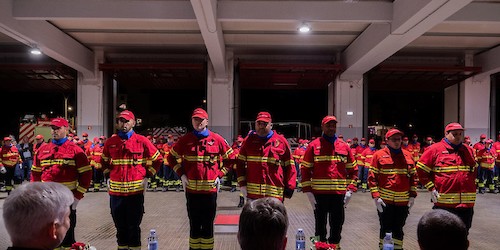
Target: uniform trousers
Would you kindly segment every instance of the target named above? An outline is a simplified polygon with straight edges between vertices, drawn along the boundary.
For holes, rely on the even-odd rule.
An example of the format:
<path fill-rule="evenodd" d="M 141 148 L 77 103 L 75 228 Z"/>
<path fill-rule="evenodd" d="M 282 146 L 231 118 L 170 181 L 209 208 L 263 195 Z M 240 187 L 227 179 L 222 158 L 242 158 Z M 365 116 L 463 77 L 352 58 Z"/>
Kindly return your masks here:
<path fill-rule="evenodd" d="M 144 212 L 144 193 L 127 196 L 110 195 L 110 204 L 112 217 L 117 231 L 116 238 L 117 236 L 118 249 L 136 248 L 141 246 L 141 231 L 140 224 L 141 224 Z"/>
<path fill-rule="evenodd" d="M 392 232 L 392 236 L 394 241 L 394 249 L 402 249 L 404 233 L 403 230 L 409 211 L 409 207 L 406 205 L 401 205 L 387 204 L 383 208 L 383 212 L 378 212 L 380 227 L 379 236 L 381 243 L 384 238 L 386 233 Z"/>
<path fill-rule="evenodd" d="M 327 233 L 326 224 L 327 226 L 327 217 L 329 222 L 330 228 L 330 235 L 328 238 L 328 243 L 338 244 L 341 239 L 341 233 L 343 224 L 345 219 L 344 202 L 344 195 L 340 194 L 314 194 L 316 201 L 316 207 L 314 211 L 315 219 L 315 235 L 320 237 L 320 241 L 325 242 L 327 241 L 326 235 Z"/>
<path fill-rule="evenodd" d="M 464 223 L 467 229 L 468 232 L 471 227 L 474 212 L 473 208 L 457 208 L 441 207 L 435 206 L 434 204 L 433 209 L 442 209 L 450 212 L 458 216 Z"/>
<path fill-rule="evenodd" d="M 217 192 L 206 194 L 186 193 L 187 203 L 187 209 L 190 225 L 190 236 L 189 243 L 190 249 L 213 249 L 214 243 L 214 229 L 213 223 L 216 215 L 217 199 Z"/>
<path fill-rule="evenodd" d="M 75 229 L 77 220 L 76 217 L 76 210 L 72 209 L 70 205 L 70 217 L 69 215 L 70 221 L 70 226 L 60 246 L 67 248 L 72 246 L 72 244 L 76 242 L 75 237 Z"/>

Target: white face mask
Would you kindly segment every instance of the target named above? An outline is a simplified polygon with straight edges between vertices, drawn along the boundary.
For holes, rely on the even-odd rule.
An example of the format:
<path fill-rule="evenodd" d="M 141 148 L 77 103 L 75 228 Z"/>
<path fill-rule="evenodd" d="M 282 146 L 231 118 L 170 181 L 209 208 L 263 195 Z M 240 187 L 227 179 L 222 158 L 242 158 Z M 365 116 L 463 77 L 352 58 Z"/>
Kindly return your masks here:
<path fill-rule="evenodd" d="M 361 145 L 364 145 L 362 146 L 366 145 L 366 142 L 365 141 L 361 141 Z"/>

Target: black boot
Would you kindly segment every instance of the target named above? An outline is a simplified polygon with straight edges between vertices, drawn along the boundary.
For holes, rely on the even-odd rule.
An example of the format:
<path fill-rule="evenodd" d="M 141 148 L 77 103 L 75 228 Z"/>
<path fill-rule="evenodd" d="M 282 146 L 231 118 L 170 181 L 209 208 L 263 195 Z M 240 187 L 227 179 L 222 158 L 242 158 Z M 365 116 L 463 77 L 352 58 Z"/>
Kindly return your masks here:
<path fill-rule="evenodd" d="M 244 197 L 241 196 L 239 197 L 240 199 L 238 206 L 239 207 L 243 207 L 243 206 L 245 202 L 244 201 Z"/>

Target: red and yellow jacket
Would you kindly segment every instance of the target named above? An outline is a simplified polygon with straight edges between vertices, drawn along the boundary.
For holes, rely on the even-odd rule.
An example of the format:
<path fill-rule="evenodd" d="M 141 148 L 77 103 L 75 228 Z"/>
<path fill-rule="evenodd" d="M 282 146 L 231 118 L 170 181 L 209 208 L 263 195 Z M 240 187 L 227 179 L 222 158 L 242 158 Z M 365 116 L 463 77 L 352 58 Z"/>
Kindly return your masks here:
<path fill-rule="evenodd" d="M 91 161 L 90 160 L 90 165 L 96 169 L 101 169 L 102 167 L 101 160 L 102 162 L 102 157 L 103 147 L 104 145 L 101 146 L 100 144 L 96 144 L 92 146 L 94 147 L 89 148 L 90 155 Z"/>
<path fill-rule="evenodd" d="M 154 176 L 159 169 L 162 162 L 162 157 L 156 147 L 145 137 L 134 132 L 128 139 L 122 139 L 118 136 L 114 136 L 110 138 L 105 142 L 102 154 L 102 159 L 101 163 L 104 172 L 109 172 L 109 194 L 119 196 L 128 196 L 142 193 L 144 190 L 143 180 L 147 177 Z"/>
<path fill-rule="evenodd" d="M 402 148 L 402 152 L 396 154 L 391 152 L 389 148 L 385 148 L 375 152 L 369 165 L 368 184 L 373 198 L 381 198 L 385 203 L 403 206 L 407 205 L 410 197 L 417 197 L 415 179 L 416 171 L 415 164 L 413 160 L 413 154 Z"/>
<path fill-rule="evenodd" d="M 496 163 L 500 165 L 500 157 L 498 157 L 499 154 L 500 156 L 500 141 L 496 141 L 498 142 L 494 142 L 492 146 L 492 150 L 494 150 L 495 151 L 497 156 L 496 158 Z"/>
<path fill-rule="evenodd" d="M 307 148 L 300 168 L 302 176 L 302 188 L 303 192 L 311 192 L 317 194 L 345 194 L 347 190 L 356 191 L 356 184 L 358 176 L 358 170 L 356 161 L 347 143 L 337 138 L 333 144 L 324 138 L 320 137 L 311 142 Z"/>
<path fill-rule="evenodd" d="M 408 145 L 408 151 L 412 154 L 414 162 L 417 162 L 419 159 L 422 153 L 421 150 L 421 144 L 418 142 L 415 143 L 411 142 Z"/>
<path fill-rule="evenodd" d="M 222 178 L 228 171 L 227 167 L 230 166 L 229 160 L 233 157 L 233 150 L 228 144 L 223 137 L 216 133 L 209 131 L 208 136 L 199 138 L 192 132 L 188 133 L 180 138 L 170 151 L 168 158 L 168 165 L 173 167 L 173 169 L 179 176 L 186 175 L 189 182 L 186 188 L 188 193 L 203 193 L 205 194 L 218 192 L 215 182 L 217 177 Z"/>
<path fill-rule="evenodd" d="M 493 170 L 495 165 L 495 163 L 497 156 L 496 150 L 492 147 L 490 148 L 486 148 L 486 147 L 478 151 L 477 155 L 477 159 L 479 166 L 484 169 Z"/>
<path fill-rule="evenodd" d="M 293 155 L 292 154 L 294 160 L 297 165 L 300 164 L 303 159 L 305 152 L 306 147 L 305 149 L 303 146 L 299 146 L 294 150 Z"/>
<path fill-rule="evenodd" d="M 14 168 L 20 161 L 20 157 L 19 152 L 16 146 L 5 146 L 5 145 L 1 147 L 0 158 L 0 167 L 5 166 L 3 167 Z"/>
<path fill-rule="evenodd" d="M 421 157 L 417 165 L 417 172 L 421 183 L 430 191 L 436 189 L 440 195 L 437 202 L 437 206 L 456 208 L 463 207 L 473 207 L 476 199 L 476 186 L 475 181 L 477 174 L 477 164 L 474 159 L 472 148 L 463 144 L 456 150 L 443 139 L 439 142 L 434 144 L 427 149 Z"/>
<path fill-rule="evenodd" d="M 261 139 L 255 132 L 251 132 L 245 139 L 239 153 L 237 165 L 237 174 L 240 187 L 247 186 L 247 197 L 251 199 L 256 199 L 264 197 L 273 197 L 282 200 L 286 197 L 290 199 L 296 186 L 296 178 L 297 174 L 292 157 L 290 148 L 286 139 L 273 130 L 273 135 L 268 139 Z"/>
<path fill-rule="evenodd" d="M 361 157 L 362 162 L 363 160 L 363 165 L 367 168 L 369 168 L 373 157 L 373 155 L 377 150 L 376 148 L 370 149 L 372 148 L 368 147 L 362 152 Z"/>
<path fill-rule="evenodd" d="M 369 147 L 365 145 L 363 146 L 362 144 L 358 144 L 355 148 L 352 149 L 352 152 L 358 166 L 364 166 L 364 161 L 362 159 L 362 152 Z"/>
<path fill-rule="evenodd" d="M 176 143 L 174 143 L 170 145 L 168 143 L 164 143 L 162 147 L 162 151 L 164 152 L 164 165 L 166 166 L 170 166 L 168 162 L 168 157 L 170 153 L 171 150 L 175 144 Z M 171 167 L 173 167 L 172 165 Z"/>
<path fill-rule="evenodd" d="M 92 172 L 87 157 L 81 148 L 74 143 L 68 140 L 59 146 L 51 142 L 43 145 L 37 150 L 31 172 L 31 181 L 54 182 L 60 183 L 66 186 L 72 191 L 75 198 L 79 199 L 83 198 L 84 194 L 87 190 L 89 188 L 92 177 Z"/>

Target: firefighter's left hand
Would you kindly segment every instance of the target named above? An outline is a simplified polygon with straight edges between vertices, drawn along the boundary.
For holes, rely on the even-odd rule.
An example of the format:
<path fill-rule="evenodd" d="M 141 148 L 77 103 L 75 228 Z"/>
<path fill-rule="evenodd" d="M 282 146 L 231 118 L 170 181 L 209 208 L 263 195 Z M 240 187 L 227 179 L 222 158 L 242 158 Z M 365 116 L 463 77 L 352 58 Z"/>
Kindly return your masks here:
<path fill-rule="evenodd" d="M 217 192 L 221 191 L 220 190 L 220 179 L 221 178 L 217 177 L 214 182 L 214 186 L 217 188 Z"/>
<path fill-rule="evenodd" d="M 345 195 L 344 200 L 344 207 L 348 207 L 347 206 L 352 196 L 352 191 L 348 190 Z"/>
<path fill-rule="evenodd" d="M 74 197 L 74 201 L 72 205 L 71 204 L 71 209 L 74 210 L 76 210 L 78 204 L 80 200 L 75 198 Z"/>
<path fill-rule="evenodd" d="M 409 210 L 411 209 L 414 204 L 415 200 L 415 197 L 410 197 L 409 200 L 408 204 Z"/>

